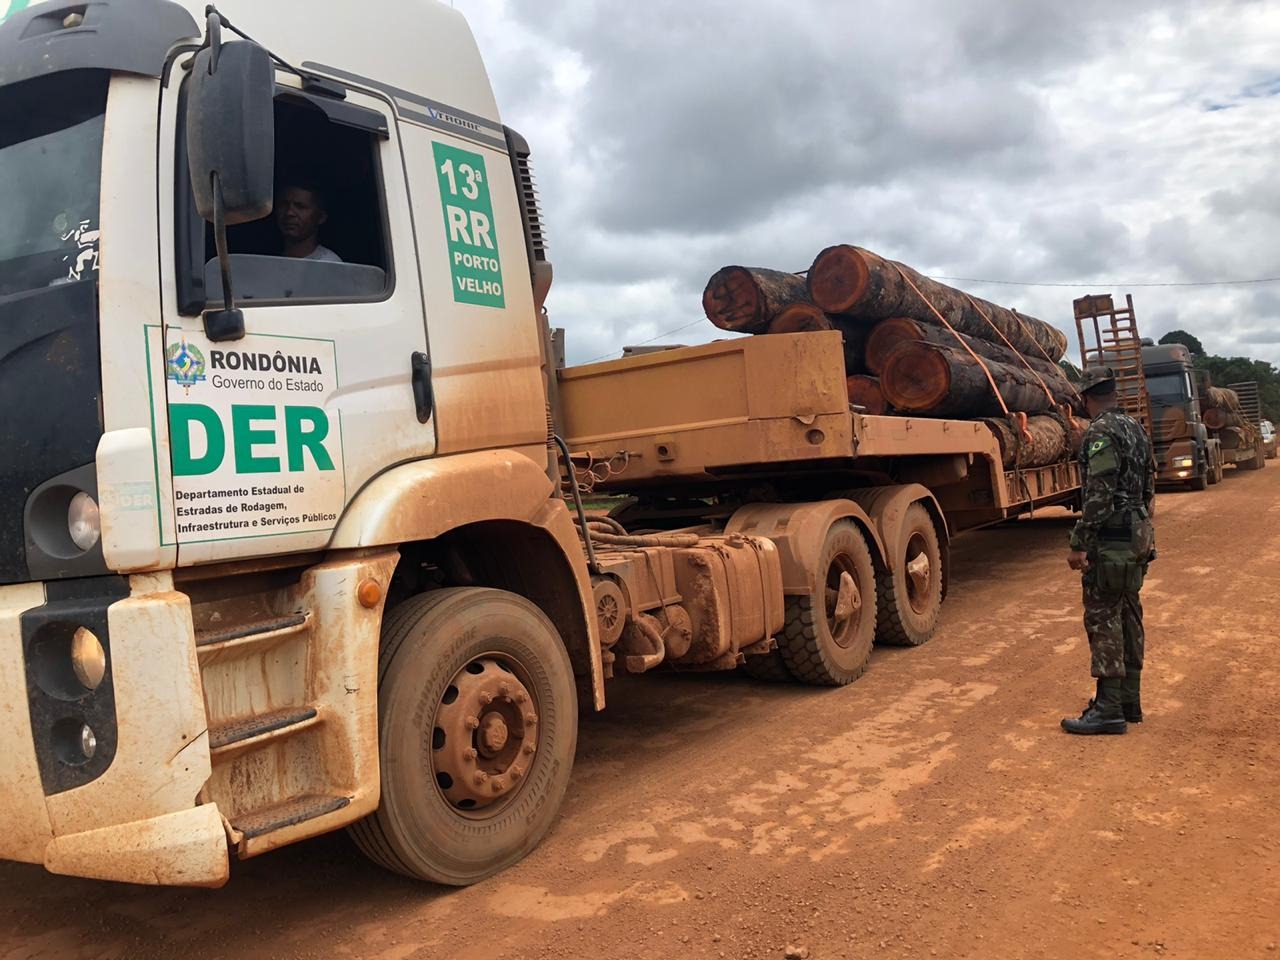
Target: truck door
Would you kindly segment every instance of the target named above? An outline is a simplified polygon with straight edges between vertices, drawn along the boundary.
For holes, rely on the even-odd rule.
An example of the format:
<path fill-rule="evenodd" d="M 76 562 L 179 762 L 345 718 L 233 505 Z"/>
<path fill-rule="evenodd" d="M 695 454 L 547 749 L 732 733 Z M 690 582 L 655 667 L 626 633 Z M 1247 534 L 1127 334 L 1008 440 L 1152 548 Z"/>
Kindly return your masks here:
<path fill-rule="evenodd" d="M 200 310 L 221 304 L 221 276 L 210 229 L 196 214 L 186 167 L 184 85 L 173 81 L 167 89 L 162 132 L 171 129 L 174 176 L 172 278 L 165 283 L 165 329 L 148 331 L 147 349 L 164 353 L 164 383 L 153 387 L 153 403 L 168 425 L 156 424 L 158 461 L 172 465 L 173 518 L 161 539 L 178 545 L 178 565 L 323 548 L 354 493 L 387 466 L 432 455 L 436 447 L 422 297 L 401 148 L 388 102 L 354 90 L 305 92 L 281 73 L 275 103 L 276 212 L 269 218 L 228 228 L 233 286 L 245 319 L 245 337 L 220 343 L 206 337 Z"/>

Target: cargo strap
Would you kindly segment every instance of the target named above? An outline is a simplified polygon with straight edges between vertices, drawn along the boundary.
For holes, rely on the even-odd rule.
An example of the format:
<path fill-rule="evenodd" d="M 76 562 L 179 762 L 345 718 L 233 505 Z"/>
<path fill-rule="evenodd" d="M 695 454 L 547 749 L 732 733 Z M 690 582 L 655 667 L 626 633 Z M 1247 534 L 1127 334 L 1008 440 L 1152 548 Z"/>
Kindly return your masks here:
<path fill-rule="evenodd" d="M 1005 411 L 1005 415 L 1010 422 L 1014 422 L 1014 416 L 1009 411 L 1009 407 L 1005 402 L 1005 398 L 1000 396 L 1000 388 L 996 387 L 996 377 L 991 375 L 991 371 L 982 357 L 978 356 L 964 339 L 947 320 L 929 298 L 924 296 L 919 287 L 912 283 L 910 277 L 898 262 L 891 260 L 889 262 L 909 287 L 915 291 L 915 296 L 924 301 L 924 306 L 928 307 L 938 319 L 938 323 L 942 324 L 965 350 L 987 377 L 987 383 L 991 384 L 991 392 L 996 394 L 996 400 L 1000 405 L 1001 410 Z"/>
<path fill-rule="evenodd" d="M 1006 346 L 1019 360 L 1039 383 L 1047 398 L 1051 407 L 1056 407 L 1056 401 L 1044 380 L 1030 364 L 1026 357 L 1012 344 L 987 313 L 979 305 L 974 299 L 966 293 L 965 297 L 971 305 Z M 1021 328 L 1026 332 L 1025 325 Z"/>

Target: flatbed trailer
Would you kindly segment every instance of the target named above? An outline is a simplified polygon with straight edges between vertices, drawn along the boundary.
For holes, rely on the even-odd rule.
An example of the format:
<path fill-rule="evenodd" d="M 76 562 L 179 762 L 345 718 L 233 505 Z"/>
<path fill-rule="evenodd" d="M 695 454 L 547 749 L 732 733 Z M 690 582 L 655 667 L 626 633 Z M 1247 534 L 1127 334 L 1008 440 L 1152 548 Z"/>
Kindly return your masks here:
<path fill-rule="evenodd" d="M 911 483 L 929 487 L 952 533 L 1011 519 L 1045 506 L 1073 504 L 1079 497 L 1080 465 L 1073 459 L 1031 469 L 1005 470 L 996 436 L 982 421 L 864 415 L 851 409 L 846 399 L 839 332 L 747 337 L 562 370 L 559 388 L 567 442 L 585 471 L 601 463 L 605 477 L 591 481 L 595 491 L 632 494 L 641 499 L 709 495 L 733 501 L 766 485 L 782 499 Z"/>

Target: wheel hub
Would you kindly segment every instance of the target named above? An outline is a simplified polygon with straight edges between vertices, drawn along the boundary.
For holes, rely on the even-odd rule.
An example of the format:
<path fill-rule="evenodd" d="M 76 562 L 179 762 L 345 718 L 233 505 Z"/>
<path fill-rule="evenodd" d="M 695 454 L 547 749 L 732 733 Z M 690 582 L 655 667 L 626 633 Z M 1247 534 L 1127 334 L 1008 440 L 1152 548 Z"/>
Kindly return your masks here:
<path fill-rule="evenodd" d="M 518 789 L 527 774 L 536 751 L 538 715 L 531 692 L 507 666 L 491 656 L 474 660 L 455 676 L 441 698 L 434 718 L 431 759 L 436 783 L 450 804 L 462 811 L 481 810 L 509 797 Z"/>
<path fill-rule="evenodd" d="M 933 569 L 923 536 L 916 533 L 908 543 L 905 568 L 908 602 L 917 613 L 923 613 L 928 607 L 931 601 Z"/>
<path fill-rule="evenodd" d="M 839 554 L 829 565 L 826 581 L 824 611 L 832 639 L 840 647 L 848 647 L 856 635 L 863 603 L 861 593 L 852 570 L 852 560 Z"/>

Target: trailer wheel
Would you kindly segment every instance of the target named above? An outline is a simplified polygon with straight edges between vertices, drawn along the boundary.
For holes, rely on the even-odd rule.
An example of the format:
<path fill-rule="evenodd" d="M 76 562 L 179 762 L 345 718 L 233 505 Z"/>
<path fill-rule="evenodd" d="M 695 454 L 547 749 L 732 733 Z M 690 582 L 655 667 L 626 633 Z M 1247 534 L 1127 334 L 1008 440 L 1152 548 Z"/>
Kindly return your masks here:
<path fill-rule="evenodd" d="M 395 607 L 384 621 L 378 696 L 381 797 L 379 809 L 348 829 L 362 851 L 383 866 L 414 878 L 459 886 L 475 883 L 516 862 L 536 846 L 552 824 L 567 788 L 576 745 L 578 709 L 570 659 L 554 626 L 534 604 L 512 593 L 484 588 L 448 588 L 412 597 Z"/>
<path fill-rule="evenodd" d="M 1207 462 L 1207 484 L 1211 486 L 1221 482 L 1221 477 L 1220 470 L 1217 464 L 1213 462 Z"/>
<path fill-rule="evenodd" d="M 1220 456 L 1215 458 L 1213 468 L 1217 483 L 1222 483 L 1225 476 L 1225 467 Z"/>
<path fill-rule="evenodd" d="M 787 669 L 800 681 L 816 685 L 841 686 L 856 680 L 866 669 L 873 645 L 876 619 L 876 594 L 873 562 L 862 533 L 853 521 L 842 520 L 833 524 L 827 533 L 817 570 L 816 589 L 809 595 L 787 597 L 784 632 L 777 639 L 780 656 Z"/>
<path fill-rule="evenodd" d="M 904 514 L 902 531 L 898 542 L 904 545 L 904 552 L 897 559 L 896 570 L 877 573 L 878 605 L 877 642 L 893 646 L 919 646 L 931 638 L 936 629 L 942 607 L 942 559 L 940 543 L 932 517 L 920 503 L 913 503 Z"/>

